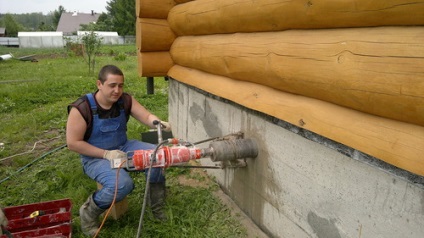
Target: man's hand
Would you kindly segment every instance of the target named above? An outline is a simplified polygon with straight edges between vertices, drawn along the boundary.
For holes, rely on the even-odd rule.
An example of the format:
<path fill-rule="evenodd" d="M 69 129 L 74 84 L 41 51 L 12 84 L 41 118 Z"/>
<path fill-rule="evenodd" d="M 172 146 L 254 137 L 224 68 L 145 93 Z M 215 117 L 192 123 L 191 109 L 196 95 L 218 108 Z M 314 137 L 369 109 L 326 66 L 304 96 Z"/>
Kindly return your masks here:
<path fill-rule="evenodd" d="M 171 132 L 172 128 L 171 129 L 171 125 L 170 123 L 165 121 L 162 121 L 160 122 L 162 126 L 162 130 L 167 132 Z"/>
<path fill-rule="evenodd" d="M 0 207 L 0 237 L 2 234 L 2 230 L 1 226 L 6 227 L 8 223 L 8 219 L 6 217 L 2 209 Z"/>
<path fill-rule="evenodd" d="M 127 157 L 126 153 L 122 151 L 118 150 L 105 150 L 103 157 L 103 158 L 108 160 L 111 161 L 114 159 L 126 159 Z"/>

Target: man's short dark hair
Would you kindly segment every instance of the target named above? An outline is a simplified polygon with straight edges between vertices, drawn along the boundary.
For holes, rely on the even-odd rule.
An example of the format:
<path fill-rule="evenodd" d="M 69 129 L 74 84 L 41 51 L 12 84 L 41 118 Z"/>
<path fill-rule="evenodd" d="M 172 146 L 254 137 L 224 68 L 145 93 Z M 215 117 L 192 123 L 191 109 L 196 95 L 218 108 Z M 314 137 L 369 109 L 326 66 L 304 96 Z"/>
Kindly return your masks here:
<path fill-rule="evenodd" d="M 106 65 L 104 66 L 103 66 L 98 75 L 98 80 L 100 80 L 103 85 L 106 80 L 109 74 L 116 75 L 124 76 L 124 75 L 121 69 L 114 65 Z"/>

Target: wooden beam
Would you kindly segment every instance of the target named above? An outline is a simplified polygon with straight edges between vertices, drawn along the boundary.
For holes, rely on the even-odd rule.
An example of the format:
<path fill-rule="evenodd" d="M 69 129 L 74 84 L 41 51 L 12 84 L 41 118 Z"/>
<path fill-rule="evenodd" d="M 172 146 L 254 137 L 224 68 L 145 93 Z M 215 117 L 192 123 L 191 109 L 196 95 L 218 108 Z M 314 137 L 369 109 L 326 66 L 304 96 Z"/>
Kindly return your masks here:
<path fill-rule="evenodd" d="M 136 0 L 136 13 L 137 17 L 142 18 L 147 18 L 166 19 L 167 17 L 169 12 L 176 4 L 174 0 Z"/>
<path fill-rule="evenodd" d="M 151 77 L 166 76 L 169 69 L 173 66 L 173 62 L 170 55 L 169 51 L 164 51 L 160 52 L 138 52 L 138 71 L 140 76 L 147 77 Z"/>
<path fill-rule="evenodd" d="M 176 39 L 170 52 L 176 64 L 235 79 L 264 85 L 283 91 L 318 99 L 375 115 L 424 126 L 424 37 L 424 27 L 381 27 L 379 28 L 362 28 L 319 30 L 293 30 L 280 32 L 232 34 L 200 36 L 183 36 Z"/>
<path fill-rule="evenodd" d="M 168 22 L 164 19 L 140 18 L 138 18 L 136 24 L 136 33 L 137 41 L 136 39 L 137 49 L 143 52 L 162 51 L 168 51 L 176 37 L 170 28 Z"/>
<path fill-rule="evenodd" d="M 181 4 L 193 1 L 195 0 L 174 0 L 176 4 Z"/>
<path fill-rule="evenodd" d="M 259 1 L 245 0 L 214 0 L 212 1 L 195 1 L 185 4 L 177 5 L 169 11 L 168 19 L 171 27 L 177 35 L 193 35 L 225 33 L 278 31 L 290 29 L 307 29 L 330 28 L 383 26 L 418 25 L 424 25 L 424 0 L 384 0 L 379 1 L 361 0 L 350 1 L 346 0 L 323 0 L 317 1 L 311 0 L 307 1 L 301 0 L 288 1 L 274 0 L 263 0 Z"/>
<path fill-rule="evenodd" d="M 273 89 L 265 86 L 249 82 L 244 82 L 207 73 L 197 70 L 175 65 L 168 72 L 169 76 L 179 81 L 232 101 L 248 108 L 262 112 L 303 128 L 373 156 L 395 166 L 424 177 L 424 127 L 401 122 L 371 115 L 322 101 Z"/>

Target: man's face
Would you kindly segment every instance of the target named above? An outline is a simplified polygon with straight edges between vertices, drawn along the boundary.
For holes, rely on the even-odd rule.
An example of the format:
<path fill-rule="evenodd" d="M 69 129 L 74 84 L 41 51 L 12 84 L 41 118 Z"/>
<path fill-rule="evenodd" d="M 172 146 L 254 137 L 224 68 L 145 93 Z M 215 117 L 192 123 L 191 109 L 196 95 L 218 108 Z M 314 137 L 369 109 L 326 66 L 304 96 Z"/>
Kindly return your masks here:
<path fill-rule="evenodd" d="M 116 102 L 121 96 L 123 92 L 124 82 L 124 77 L 120 75 L 118 75 L 108 74 L 107 77 L 106 81 L 102 84 L 98 79 L 97 82 L 97 86 L 99 90 L 99 91 L 103 97 L 107 102 L 112 103 Z"/>

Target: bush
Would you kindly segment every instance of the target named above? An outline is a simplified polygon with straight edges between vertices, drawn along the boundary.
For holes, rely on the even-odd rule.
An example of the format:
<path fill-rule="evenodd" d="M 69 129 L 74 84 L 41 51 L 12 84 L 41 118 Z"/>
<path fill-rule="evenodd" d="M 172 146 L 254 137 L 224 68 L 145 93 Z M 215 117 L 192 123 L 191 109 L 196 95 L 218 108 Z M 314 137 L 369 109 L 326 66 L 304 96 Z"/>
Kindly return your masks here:
<path fill-rule="evenodd" d="M 128 56 L 124 53 L 121 52 L 115 56 L 114 59 L 117 61 L 125 61 L 127 57 Z"/>
<path fill-rule="evenodd" d="M 64 37 L 65 45 L 66 50 L 68 51 L 68 55 L 71 56 L 83 56 L 83 50 L 84 52 L 83 45 L 77 42 L 72 41 L 72 39 L 68 37 Z"/>

